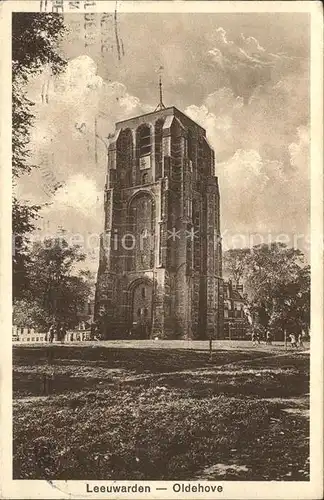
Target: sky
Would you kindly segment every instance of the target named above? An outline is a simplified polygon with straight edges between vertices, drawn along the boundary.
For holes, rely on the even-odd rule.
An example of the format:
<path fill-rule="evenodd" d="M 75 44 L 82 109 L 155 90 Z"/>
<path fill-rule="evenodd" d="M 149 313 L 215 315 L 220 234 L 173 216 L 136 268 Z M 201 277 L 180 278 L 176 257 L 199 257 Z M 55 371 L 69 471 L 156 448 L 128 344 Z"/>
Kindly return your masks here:
<path fill-rule="evenodd" d="M 309 159 L 309 16 L 305 13 L 147 14 L 121 14 L 118 18 L 118 40 L 110 17 L 101 25 L 101 14 L 94 14 L 94 24 L 85 28 L 83 15 L 65 15 L 68 31 L 58 47 L 68 61 L 66 72 L 54 78 L 46 66 L 39 75 L 28 82 L 28 97 L 34 101 L 35 121 L 31 137 L 32 162 L 41 166 L 30 174 L 21 178 L 16 188 L 18 197 L 44 205 L 37 235 L 53 235 L 63 228 L 72 243 L 85 243 L 88 267 L 95 272 L 98 265 L 99 234 L 103 231 L 103 192 L 107 166 L 106 147 L 108 134 L 113 132 L 115 122 L 154 110 L 158 102 L 158 67 L 163 66 L 164 105 L 177 107 L 206 129 L 208 138 L 215 151 L 221 198 L 221 225 L 224 249 L 258 243 L 260 237 L 292 242 L 308 253 L 310 182 Z M 63 184 L 55 193 L 52 188 L 57 183 Z M 99 137 L 95 141 L 95 128 Z"/>

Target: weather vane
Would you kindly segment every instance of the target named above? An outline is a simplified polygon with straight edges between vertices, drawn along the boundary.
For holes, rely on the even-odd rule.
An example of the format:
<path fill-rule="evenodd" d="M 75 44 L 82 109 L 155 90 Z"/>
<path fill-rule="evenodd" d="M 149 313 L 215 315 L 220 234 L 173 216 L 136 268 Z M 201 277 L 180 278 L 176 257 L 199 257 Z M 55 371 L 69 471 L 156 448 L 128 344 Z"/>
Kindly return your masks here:
<path fill-rule="evenodd" d="M 158 106 L 156 107 L 155 111 L 159 111 L 160 110 L 165 109 L 165 105 L 163 103 L 163 99 L 162 80 L 162 71 L 165 69 L 161 65 L 157 71 L 159 74 L 159 94 L 160 98 Z"/>

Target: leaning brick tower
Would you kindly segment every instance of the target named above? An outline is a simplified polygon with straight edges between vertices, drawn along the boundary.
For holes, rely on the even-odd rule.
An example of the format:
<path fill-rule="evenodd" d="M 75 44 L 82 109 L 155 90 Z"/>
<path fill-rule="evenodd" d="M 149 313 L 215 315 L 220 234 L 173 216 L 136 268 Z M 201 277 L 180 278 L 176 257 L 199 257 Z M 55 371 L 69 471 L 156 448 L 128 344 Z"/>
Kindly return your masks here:
<path fill-rule="evenodd" d="M 221 250 L 219 189 L 214 164 L 214 152 L 207 142 L 205 130 L 176 108 L 162 106 L 157 111 L 116 123 L 115 133 L 110 142 L 108 154 L 108 167 L 105 191 L 105 220 L 101 243 L 96 295 L 95 317 L 105 338 L 125 338 L 131 335 L 136 338 L 205 339 L 210 337 L 221 338 L 223 327 L 223 290 Z"/>

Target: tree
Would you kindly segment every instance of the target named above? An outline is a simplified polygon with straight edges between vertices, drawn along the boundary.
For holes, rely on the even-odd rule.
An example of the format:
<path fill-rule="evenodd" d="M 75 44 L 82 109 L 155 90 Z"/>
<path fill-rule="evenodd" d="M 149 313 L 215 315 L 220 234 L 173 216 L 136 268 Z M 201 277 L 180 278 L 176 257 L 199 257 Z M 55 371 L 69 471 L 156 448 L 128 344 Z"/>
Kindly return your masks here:
<path fill-rule="evenodd" d="M 32 108 L 34 104 L 26 97 L 26 85 L 31 75 L 39 73 L 45 63 L 50 65 L 53 74 L 62 70 L 66 62 L 58 50 L 58 42 L 65 29 L 62 15 L 51 13 L 17 13 L 12 15 L 12 155 L 12 169 L 14 181 L 23 174 L 29 173 L 34 166 L 29 152 L 30 131 L 34 119 Z M 23 203 L 14 197 L 13 204 L 12 229 L 14 238 L 15 250 L 13 260 L 13 295 L 14 299 L 20 296 L 20 292 L 27 276 L 25 272 L 27 255 L 26 249 L 28 241 L 28 235 L 35 227 L 35 222 L 40 206 Z"/>
<path fill-rule="evenodd" d="M 242 249 L 230 249 L 224 253 L 223 258 L 223 265 L 225 273 L 229 275 L 229 276 L 234 282 L 237 286 L 243 278 L 246 269 L 247 259 L 251 251 L 247 248 Z"/>
<path fill-rule="evenodd" d="M 32 167 L 28 145 L 30 137 L 30 129 L 33 123 L 32 107 L 35 104 L 26 97 L 26 84 L 31 76 L 40 72 L 44 65 L 49 64 L 54 75 L 65 67 L 66 61 L 58 51 L 58 42 L 65 30 L 63 16 L 55 13 L 13 13 L 12 22 L 12 122 L 13 127 L 12 140 L 12 155 L 13 174 L 15 178 L 29 172 Z"/>
<path fill-rule="evenodd" d="M 12 244 L 13 283 L 13 296 L 15 300 L 23 297 L 28 286 L 27 269 L 28 263 L 30 258 L 28 246 L 29 242 L 28 235 L 34 228 L 34 222 L 38 217 L 39 205 L 35 205 L 29 206 L 22 204 L 14 197 L 13 199 L 12 222 L 13 231 Z"/>
<path fill-rule="evenodd" d="M 85 257 L 78 245 L 69 246 L 65 238 L 47 238 L 42 242 L 35 242 L 31 251 L 27 269 L 29 287 L 24 297 L 16 309 L 16 318 L 23 316 L 23 312 L 26 308 L 26 304 L 31 306 L 32 313 L 28 318 L 28 322 L 34 322 L 34 326 L 39 327 L 48 326 L 52 323 L 63 323 L 69 327 L 74 327 L 79 321 L 79 311 L 92 293 L 89 272 L 80 270 L 77 272 L 77 264 L 83 261 Z M 39 319 L 39 311 L 43 311 L 43 318 Z"/>
<path fill-rule="evenodd" d="M 301 329 L 308 330 L 310 318 L 310 268 L 304 264 L 304 256 L 300 250 L 288 247 L 284 244 L 279 243 L 255 245 L 252 249 L 234 249 L 226 261 L 231 263 L 232 269 L 230 276 L 233 280 L 237 279 L 238 273 L 244 285 L 248 300 L 248 310 L 255 328 L 262 330 L 269 327 L 273 328 L 277 332 L 285 328 L 296 331 Z"/>
<path fill-rule="evenodd" d="M 299 332 L 303 330 L 308 333 L 310 322 L 310 266 L 305 266 L 299 270 L 297 274 L 289 280 L 279 285 L 276 291 L 276 297 L 274 298 L 272 312 L 269 323 L 269 326 L 274 329 L 285 329 L 289 332 Z"/>
<path fill-rule="evenodd" d="M 16 326 L 24 328 L 38 328 L 42 330 L 46 330 L 50 323 L 51 319 L 47 317 L 45 309 L 35 300 L 25 298 L 16 300 L 13 307 L 13 322 Z"/>

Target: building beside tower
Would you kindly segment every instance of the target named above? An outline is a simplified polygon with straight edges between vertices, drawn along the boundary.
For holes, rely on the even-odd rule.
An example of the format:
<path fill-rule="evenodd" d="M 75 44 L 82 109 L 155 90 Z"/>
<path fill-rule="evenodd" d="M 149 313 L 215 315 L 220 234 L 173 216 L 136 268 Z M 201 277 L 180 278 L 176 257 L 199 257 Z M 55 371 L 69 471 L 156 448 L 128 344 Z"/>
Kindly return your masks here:
<path fill-rule="evenodd" d="M 214 152 L 207 142 L 205 130 L 173 106 L 165 109 L 162 105 L 158 111 L 116 123 L 115 135 L 110 139 L 104 209 L 105 213 L 104 231 L 102 235 L 96 294 L 95 318 L 103 336 L 107 338 L 149 338 L 188 339 L 223 338 L 223 291 L 220 224 L 220 206 L 218 180 L 214 173 Z"/>

